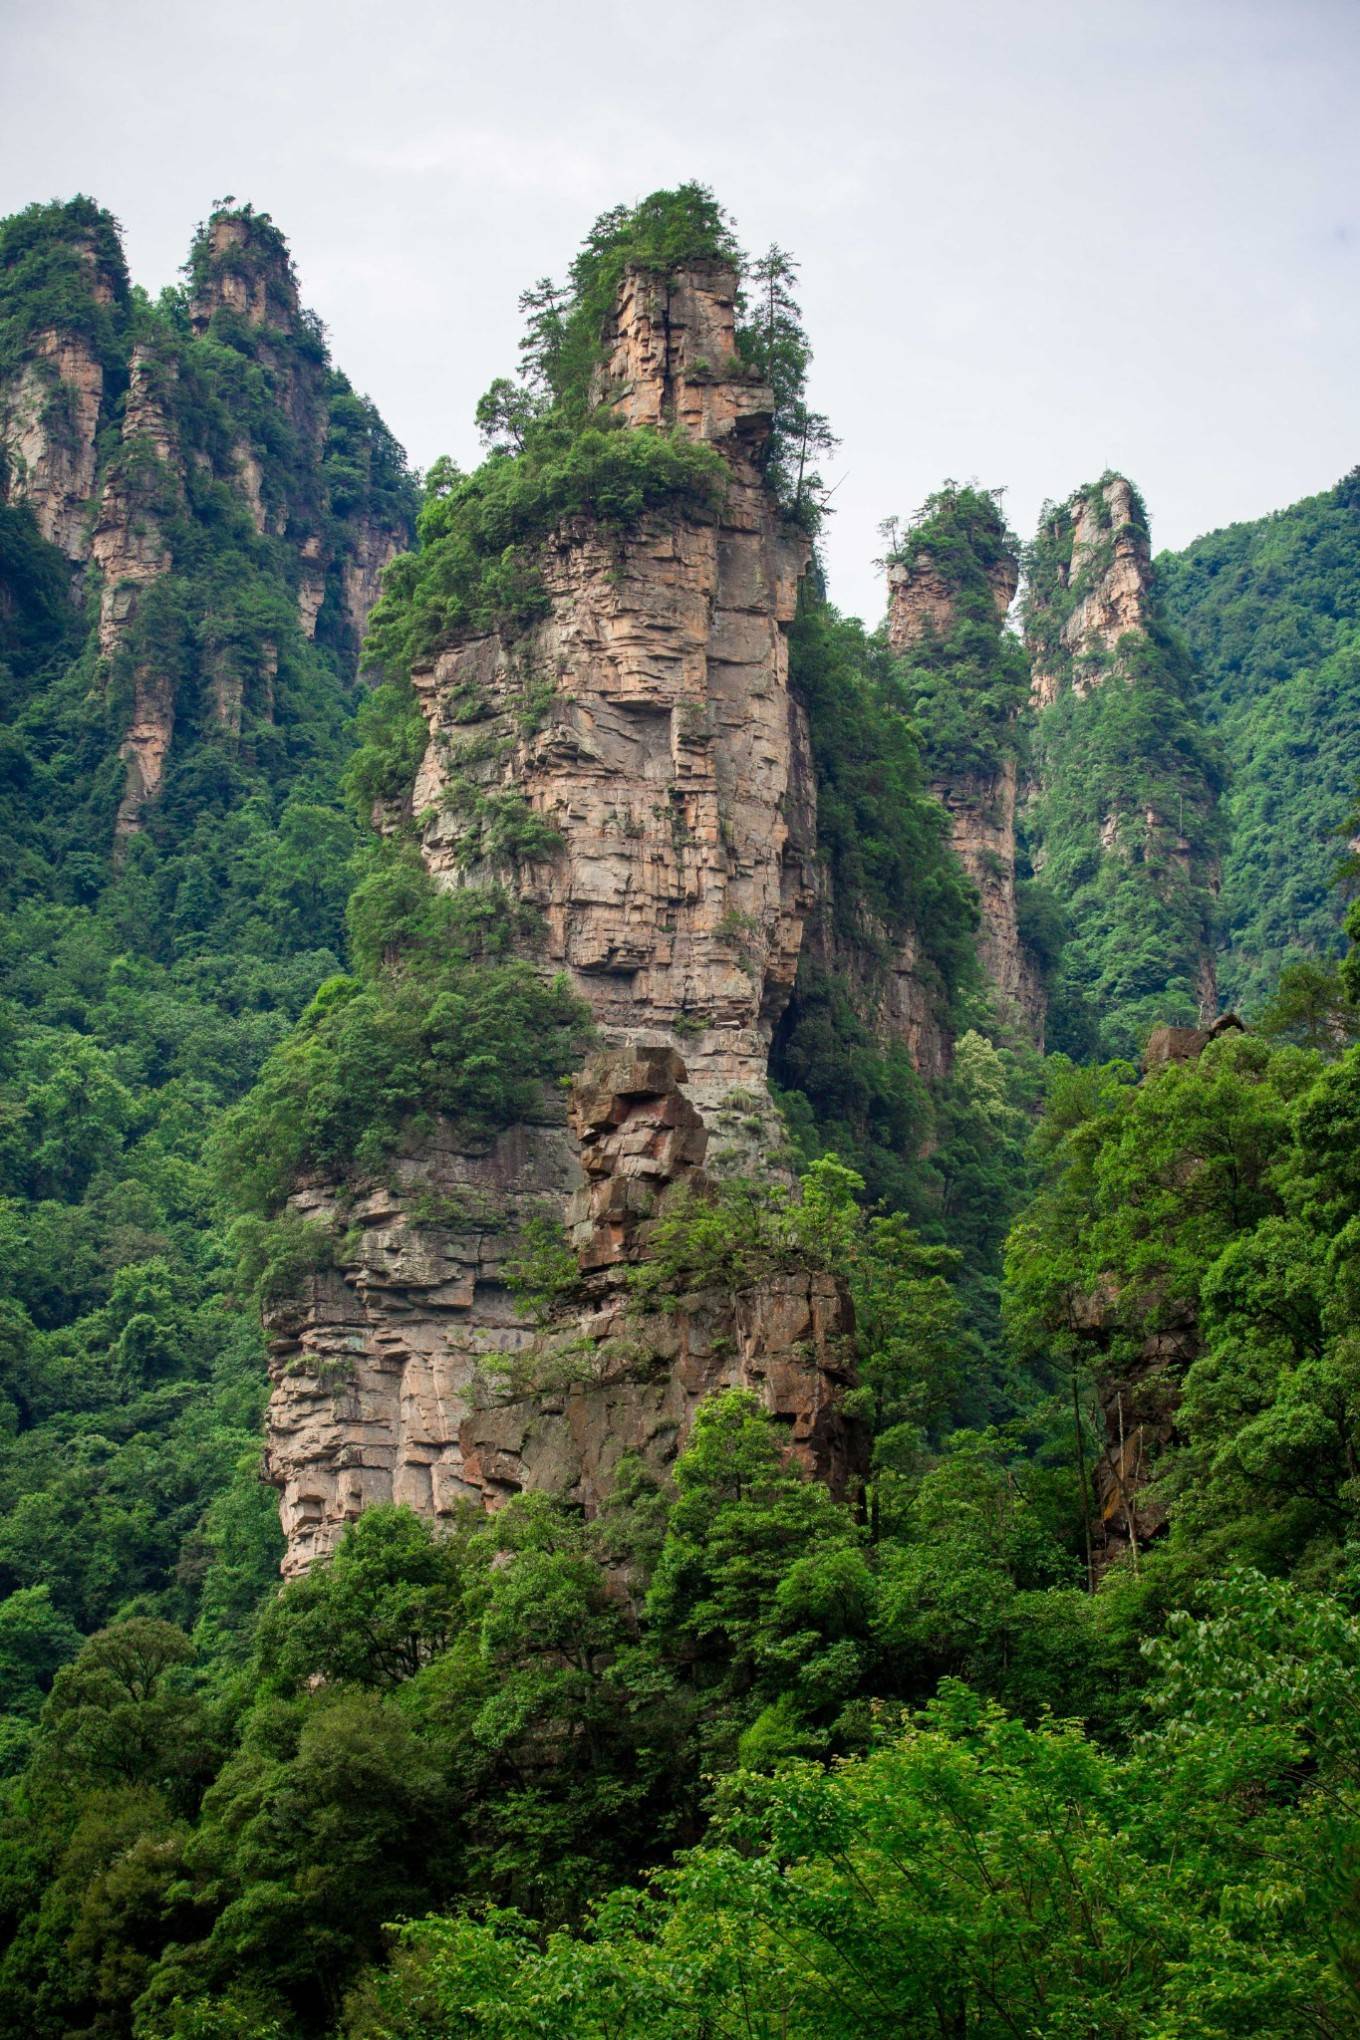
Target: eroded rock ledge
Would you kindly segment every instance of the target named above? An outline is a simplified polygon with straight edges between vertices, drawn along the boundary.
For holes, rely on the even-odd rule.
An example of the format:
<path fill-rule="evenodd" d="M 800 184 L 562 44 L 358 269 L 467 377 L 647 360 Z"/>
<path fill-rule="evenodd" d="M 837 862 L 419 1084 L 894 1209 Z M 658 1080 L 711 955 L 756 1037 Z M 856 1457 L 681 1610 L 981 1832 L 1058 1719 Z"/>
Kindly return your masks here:
<path fill-rule="evenodd" d="M 341 1265 L 316 1272 L 300 1296 L 268 1318 L 273 1384 L 267 1465 L 281 1493 L 289 1575 L 332 1548 L 346 1524 L 372 1503 L 394 1500 L 441 1519 L 469 1501 L 491 1509 L 520 1489 L 548 1490 L 593 1511 L 609 1493 L 622 1455 L 634 1452 L 659 1471 L 683 1445 L 699 1400 L 717 1388 L 741 1384 L 759 1395 L 810 1470 L 847 1493 L 863 1470 L 864 1436 L 842 1407 L 852 1373 L 850 1308 L 842 1284 L 823 1271 L 773 1271 L 736 1296 L 714 1290 L 683 1297 L 675 1310 L 639 1308 L 626 1273 L 645 1253 L 649 1226 L 681 1185 L 702 1191 L 707 1132 L 684 1088 L 687 1070 L 673 1048 L 621 1049 L 592 1060 L 574 1084 L 568 1113 L 512 1128 L 477 1150 L 445 1134 L 395 1170 L 396 1186 L 358 1195 L 346 1209 L 331 1191 L 302 1191 L 294 1205 L 341 1240 Z M 539 1324 L 517 1299 L 506 1272 L 530 1219 L 563 1214 L 581 1280 L 565 1303 Z"/>

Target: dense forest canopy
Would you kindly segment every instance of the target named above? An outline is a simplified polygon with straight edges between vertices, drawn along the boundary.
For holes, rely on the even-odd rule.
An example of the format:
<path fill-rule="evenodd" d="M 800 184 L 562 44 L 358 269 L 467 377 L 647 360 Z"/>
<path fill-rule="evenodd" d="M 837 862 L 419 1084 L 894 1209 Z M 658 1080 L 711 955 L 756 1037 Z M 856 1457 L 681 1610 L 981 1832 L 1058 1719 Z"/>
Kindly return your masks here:
<path fill-rule="evenodd" d="M 863 1468 L 843 1494 L 811 1476 L 758 1396 L 738 1386 L 706 1398 L 668 1470 L 625 1452 L 602 1507 L 526 1490 L 492 1513 L 368 1507 L 328 1555 L 280 1588 L 277 1495 L 261 1478 L 262 1306 L 284 1309 L 348 1244 L 288 1205 L 299 1183 L 382 1188 L 401 1142 L 492 1138 L 541 1110 L 593 1043 L 582 998 L 536 961 L 537 919 L 513 878 L 556 851 L 552 828 L 512 791 L 482 798 L 475 820 L 497 884 L 436 886 L 422 858 L 412 789 L 427 739 L 410 668 L 471 633 L 510 641 L 548 612 L 543 544 L 581 523 L 620 549 L 641 529 L 710 528 L 729 482 L 724 455 L 666 425 L 625 427 L 599 394 L 619 278 L 714 265 L 739 277 L 736 374 L 772 392 L 760 477 L 792 557 L 828 515 L 792 256 L 746 257 L 710 192 L 691 184 L 603 215 L 567 274 L 526 291 L 522 364 L 480 400 L 486 459 L 468 476 L 439 461 L 419 492 L 375 411 L 333 367 L 272 220 L 227 201 L 196 236 L 183 286 L 152 303 L 126 279 L 115 223 L 89 200 L 32 208 L 0 228 L 0 383 L 41 356 L 44 332 L 79 334 L 101 366 L 99 487 L 127 474 L 164 558 L 116 643 L 17 486 L 0 501 L 0 830 L 0 2024 L 40 2040 L 434 2040 L 441 2036 L 1036 2034 L 1345 2036 L 1360 2025 L 1360 945 L 1343 949 L 1325 859 L 1355 795 L 1346 675 L 1360 579 L 1354 484 L 1159 561 L 1151 621 L 1104 682 L 1030 717 L 1027 655 L 996 609 L 996 571 L 1016 549 L 995 493 L 949 483 L 889 538 L 889 560 L 954 590 L 938 624 L 904 649 L 835 610 L 815 555 L 787 624 L 790 697 L 806 729 L 817 810 L 817 900 L 770 1064 L 795 1170 L 730 1175 L 667 1205 L 627 1283 L 628 1308 L 679 1318 L 697 1294 L 738 1313 L 758 1284 L 802 1269 L 847 1295 Z M 1006 764 L 1034 788 L 1019 853 L 1021 927 L 1048 998 L 1049 1053 L 994 998 L 978 961 L 979 906 L 941 792 Z M 1048 514 L 1028 556 L 1031 653 L 1056 671 L 1074 606 L 1071 506 Z M 127 718 L 154 670 L 175 709 L 163 781 L 127 827 Z M 528 1323 L 551 1317 L 580 1271 L 546 1220 L 515 1242 L 509 1277 Z M 1224 856 L 1225 986 L 1254 1024 L 1193 1031 L 1211 858 Z M 401 537 L 361 659 L 344 603 L 373 530 Z M 883 1021 L 903 960 L 948 1053 L 933 1068 Z M 167 421 L 159 451 L 123 430 L 150 361 Z M 1121 858 L 1101 831 L 1155 811 L 1188 847 L 1171 857 L 1151 821 Z"/>
<path fill-rule="evenodd" d="M 1347 887 L 1343 866 L 1355 803 L 1355 752 L 1360 739 L 1360 575 L 1356 541 L 1360 526 L 1360 481 L 1354 471 L 1332 489 L 1264 519 L 1214 533 L 1157 562 L 1169 610 L 1185 633 L 1205 673 L 1204 703 L 1229 762 L 1229 831 L 1223 869 L 1223 989 L 1228 1002 L 1258 1009 L 1288 965 L 1340 954 Z"/>

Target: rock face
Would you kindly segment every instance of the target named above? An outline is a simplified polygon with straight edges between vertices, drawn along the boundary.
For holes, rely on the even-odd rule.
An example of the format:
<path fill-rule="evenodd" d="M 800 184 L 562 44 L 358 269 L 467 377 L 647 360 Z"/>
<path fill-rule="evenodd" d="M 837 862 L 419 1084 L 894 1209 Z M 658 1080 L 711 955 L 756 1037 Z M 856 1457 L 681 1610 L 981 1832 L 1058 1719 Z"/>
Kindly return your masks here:
<path fill-rule="evenodd" d="M 1108 1358 L 1119 1326 L 1118 1297 L 1106 1290 L 1072 1302 L 1071 1328 L 1088 1344 L 1096 1368 L 1101 1450 L 1091 1471 L 1092 1520 L 1090 1525 L 1093 1568 L 1099 1575 L 1117 1558 L 1140 1552 L 1166 1526 L 1167 1509 L 1153 1487 L 1160 1457 L 1174 1441 L 1181 1380 L 1202 1349 L 1193 1316 L 1186 1313 L 1143 1338 L 1130 1358 L 1113 1368 Z"/>
<path fill-rule="evenodd" d="M 112 221 L 90 228 L 88 201 L 48 209 L 46 267 L 64 279 L 66 328 L 40 326 L 28 335 L 18 367 L 0 386 L 0 485 L 9 501 L 29 504 L 41 533 L 75 568 L 75 595 L 97 590 L 99 672 L 110 704 L 128 702 L 126 722 L 114 733 L 127 773 L 115 825 L 116 844 L 133 834 L 160 792 L 175 740 L 176 695 L 186 684 L 141 644 L 137 621 L 148 589 L 168 575 L 193 571 L 192 560 L 175 560 L 176 535 L 194 524 L 205 489 L 225 489 L 241 503 L 258 537 L 278 542 L 254 561 L 259 583 L 280 579 L 295 597 L 303 635 L 314 636 L 324 608 L 328 643 L 354 666 L 384 565 L 410 540 L 410 521 L 367 487 L 381 424 L 327 365 L 319 336 L 302 310 L 286 245 L 266 218 L 246 212 L 215 214 L 193 248 L 189 338 L 168 326 L 146 341 L 128 340 L 128 291 Z M 238 648 L 251 633 L 199 594 L 187 607 L 201 617 L 201 715 L 232 737 L 241 736 L 244 708 L 270 719 L 281 639 Z M 327 458 L 336 405 L 350 411 L 339 509 L 332 500 Z M 241 374 L 220 378 L 220 349 L 207 362 L 200 341 L 230 328 Z M 220 529 L 221 500 L 210 513 Z"/>
<path fill-rule="evenodd" d="M 955 620 L 959 595 L 958 583 L 928 554 L 912 561 L 902 560 L 891 562 L 887 574 L 889 593 L 888 636 L 894 650 L 901 652 L 929 637 L 944 637 Z M 986 571 L 999 628 L 1005 621 L 1018 588 L 1019 560 L 1008 551 Z"/>
<path fill-rule="evenodd" d="M 1169 637 L 1155 581 L 1146 517 L 1135 490 L 1123 477 L 1109 476 L 1073 496 L 1040 530 L 1026 601 L 1026 634 L 1032 657 L 1035 768 L 1022 795 L 1022 822 L 1037 872 L 1057 890 L 1079 937 L 1088 914 L 1099 932 L 1108 910 L 1093 876 L 1095 866 L 1117 859 L 1130 883 L 1142 889 L 1150 931 L 1160 915 L 1158 947 L 1166 956 L 1167 985 L 1190 986 L 1191 1008 L 1206 1025 L 1217 1011 L 1213 904 L 1220 886 L 1215 815 L 1217 792 L 1184 670 L 1189 658 Z M 1111 729 L 1111 689 L 1141 689 L 1161 697 L 1156 717 L 1145 715 L 1139 756 L 1132 764 L 1121 755 L 1129 740 Z M 1061 791 L 1063 814 L 1056 829 L 1049 815 L 1049 793 Z M 1140 780 L 1153 796 L 1133 792 Z"/>
<path fill-rule="evenodd" d="M 521 1488 L 547 1489 L 592 1510 L 608 1495 L 621 1457 L 632 1451 L 660 1469 L 684 1443 L 698 1401 L 718 1387 L 742 1384 L 760 1395 L 811 1470 L 846 1492 L 862 1469 L 863 1439 L 840 1405 L 850 1378 L 850 1313 L 841 1284 L 825 1273 L 773 1271 L 737 1296 L 705 1291 L 667 1313 L 632 1306 L 625 1273 L 644 1251 L 649 1223 L 677 1191 L 702 1192 L 706 1129 L 685 1088 L 686 1067 L 672 1048 L 620 1049 L 596 1058 L 574 1084 L 569 1116 L 515 1127 L 474 1153 L 443 1135 L 397 1165 L 395 1190 L 379 1190 L 340 1214 L 333 1192 L 301 1192 L 296 1209 L 336 1231 L 347 1220 L 345 1267 L 314 1275 L 300 1298 L 272 1314 L 268 1467 L 281 1493 L 289 1575 L 332 1547 L 348 1521 L 376 1501 L 396 1501 L 441 1518 L 469 1500 L 490 1509 Z M 526 1222 L 549 1211 L 565 1214 L 581 1280 L 565 1306 L 540 1325 L 516 1301 L 507 1274 Z"/>
<path fill-rule="evenodd" d="M 75 564 L 83 559 L 96 470 L 96 443 L 104 396 L 104 370 L 85 336 L 49 330 L 34 337 L 32 357 L 4 393 L 0 426 L 9 477 L 8 499 L 29 504 L 43 536 Z"/>
<path fill-rule="evenodd" d="M 722 1135 L 719 1163 L 769 1163 L 781 1136 L 766 1079 L 771 1032 L 789 996 L 814 883 L 814 787 L 805 719 L 789 693 L 786 633 L 809 546 L 783 528 L 757 464 L 772 414 L 772 396 L 736 359 L 733 272 L 708 263 L 670 277 L 625 275 L 596 393 L 632 425 L 666 425 L 719 449 L 729 469 L 725 502 L 717 513 L 648 518 L 622 539 L 579 521 L 557 531 L 539 561 L 549 612 L 520 635 L 465 637 L 412 676 L 430 736 L 411 799 L 426 867 L 445 888 L 504 886 L 538 911 L 537 960 L 568 975 L 608 1047 L 578 1078 L 565 1124 L 549 1110 L 474 1155 L 438 1141 L 397 1164 L 396 1185 L 347 1211 L 360 1241 L 343 1272 L 319 1274 L 307 1299 L 274 1320 L 268 1463 L 281 1491 L 290 1572 L 332 1546 L 348 1518 L 377 1499 L 397 1499 L 439 1516 L 468 1498 L 490 1508 L 521 1487 L 546 1488 L 594 1509 L 627 1450 L 662 1466 L 682 1445 L 699 1398 L 736 1382 L 758 1391 L 812 1469 L 844 1489 L 861 1473 L 863 1440 L 840 1406 L 849 1378 L 849 1303 L 831 1275 L 775 1269 L 737 1296 L 704 1292 L 665 1312 L 636 1309 L 626 1281 L 655 1217 L 675 1195 L 703 1194 L 711 1133 Z M 562 1311 L 539 1326 L 514 1299 L 506 1268 L 531 1218 L 564 1224 L 580 1277 Z M 339 1227 L 336 1194 L 320 1188 L 295 1199 L 299 1212 Z"/>
<path fill-rule="evenodd" d="M 101 576 L 99 647 L 104 658 L 112 655 L 135 615 L 139 590 L 170 570 L 172 555 L 159 521 L 163 509 L 177 500 L 182 478 L 176 432 L 164 398 L 164 387 L 178 379 L 174 361 L 158 362 L 137 347 L 131 357 L 119 452 L 105 473 L 87 555 Z"/>
<path fill-rule="evenodd" d="M 349 548 L 340 562 L 341 605 L 352 643 L 357 647 L 362 644 L 369 617 L 380 596 L 383 571 L 410 542 L 408 530 L 374 520 L 364 519 L 355 524 Z M 304 606 L 304 627 L 310 637 L 315 631 L 315 609 L 311 610 L 310 623 Z M 309 589 L 307 604 L 312 600 Z M 321 585 L 324 600 L 324 578 Z"/>
<path fill-rule="evenodd" d="M 493 636 L 459 643 L 412 676 L 431 735 L 413 795 L 427 866 L 449 888 L 505 880 L 544 917 L 544 959 L 565 969 L 609 1038 L 683 1041 L 694 1098 L 708 1111 L 735 1087 L 764 1096 L 770 1034 L 791 990 L 812 884 L 812 773 L 805 717 L 789 695 L 786 633 L 810 550 L 804 537 L 785 531 L 754 461 L 769 431 L 773 397 L 735 359 L 733 273 L 715 264 L 664 281 L 635 272 L 625 278 L 601 390 L 630 424 L 667 423 L 723 451 L 730 475 L 724 508 L 708 520 L 653 517 L 621 541 L 586 527 L 561 530 L 541 561 L 552 612 L 512 643 Z M 545 847 L 508 859 L 497 847 L 496 815 L 533 815 Z"/>
<path fill-rule="evenodd" d="M 1067 656 L 1067 683 L 1080 695 L 1100 683 L 1105 671 L 1092 655 L 1112 654 L 1126 632 L 1145 630 L 1149 617 L 1149 593 L 1152 577 L 1150 539 L 1129 483 L 1116 475 L 1074 502 L 1069 555 L 1057 568 L 1061 588 L 1076 591 L 1076 599 L 1061 626 L 1060 642 Z M 1032 681 L 1037 706 L 1050 706 L 1064 689 L 1064 674 L 1054 662 L 1037 661 Z"/>
<path fill-rule="evenodd" d="M 1019 767 L 1016 728 L 1019 710 L 994 747 L 994 762 L 985 770 L 956 770 L 933 778 L 932 789 L 949 814 L 953 848 L 979 895 L 978 955 L 984 975 L 998 997 L 1002 1013 L 1018 1015 L 1027 1033 L 1042 1046 L 1045 1002 L 1041 977 L 1021 938 L 1018 918 L 1016 821 Z M 946 637 L 955 622 L 960 596 L 959 584 L 927 551 L 911 562 L 895 562 L 889 569 L 888 638 L 893 650 L 904 656 L 923 644 Z M 986 571 L 999 639 L 1018 586 L 1019 560 L 1009 548 Z"/>

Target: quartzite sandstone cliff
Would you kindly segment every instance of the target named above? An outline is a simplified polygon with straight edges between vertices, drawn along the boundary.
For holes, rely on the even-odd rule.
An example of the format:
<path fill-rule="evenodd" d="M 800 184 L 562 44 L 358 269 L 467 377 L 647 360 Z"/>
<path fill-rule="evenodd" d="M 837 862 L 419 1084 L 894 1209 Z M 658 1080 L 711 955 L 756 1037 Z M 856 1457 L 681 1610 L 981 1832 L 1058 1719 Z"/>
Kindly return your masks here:
<path fill-rule="evenodd" d="M 135 655 L 126 677 L 112 672 L 146 590 L 176 567 L 173 530 L 193 520 L 185 482 L 219 480 L 242 502 L 258 535 L 279 541 L 284 553 L 261 569 L 285 572 L 295 584 L 303 634 L 313 636 L 324 600 L 340 609 L 339 640 L 352 663 L 377 592 L 382 568 L 410 538 L 405 521 L 361 513 L 332 514 L 322 465 L 334 377 L 301 309 L 285 247 L 268 222 L 248 213 L 215 215 L 196 243 L 194 291 L 187 310 L 191 337 L 96 344 L 90 316 L 31 334 L 18 368 L 0 383 L 0 486 L 7 501 L 30 506 L 41 535 L 61 550 L 73 569 L 73 602 L 97 587 L 100 676 L 129 701 L 120 746 L 127 773 L 115 829 L 120 838 L 134 831 L 160 791 L 175 735 L 177 681 L 164 662 Z M 245 328 L 239 388 L 259 374 L 287 440 L 287 459 L 272 421 L 264 442 L 253 438 L 244 412 L 234 442 L 220 451 L 203 437 L 203 405 L 182 388 L 181 367 L 193 370 L 195 342 L 218 333 L 224 318 Z M 232 647 L 233 621 L 216 635 L 211 613 L 195 618 L 201 633 L 199 688 L 207 715 L 231 736 L 240 736 L 243 706 L 270 721 L 279 645 L 255 646 L 244 663 Z M 109 311 L 118 332 L 128 327 L 126 275 L 99 255 L 95 238 L 74 225 L 67 231 L 93 307 Z"/>
<path fill-rule="evenodd" d="M 978 959 L 1004 1016 L 1019 1015 L 1030 1036 L 1043 1043 L 1044 997 L 1040 974 L 1022 939 L 1018 920 L 1016 820 L 1019 766 L 1015 719 L 998 737 L 995 764 L 985 771 L 956 772 L 933 780 L 933 790 L 949 814 L 952 845 L 979 896 Z M 954 622 L 959 595 L 957 584 L 928 551 L 911 561 L 895 562 L 889 569 L 888 638 L 893 650 L 903 655 L 932 638 L 944 638 Z M 999 640 L 1017 590 L 1020 562 L 1008 546 L 988 574 Z"/>
<path fill-rule="evenodd" d="M 1067 696 L 1080 705 L 1108 686 L 1145 686 L 1146 654 L 1153 652 L 1152 665 L 1165 658 L 1165 646 L 1155 643 L 1159 617 L 1147 522 L 1137 495 L 1124 477 L 1112 476 L 1077 494 L 1055 517 L 1044 537 L 1056 555 L 1051 581 L 1029 585 L 1027 619 L 1033 654 L 1032 696 L 1035 712 L 1037 776 L 1030 786 L 1029 831 L 1035 871 L 1045 876 L 1048 854 L 1041 820 L 1044 785 L 1067 781 L 1073 804 L 1080 806 L 1080 759 L 1068 754 L 1074 722 L 1056 749 L 1048 739 L 1054 712 Z M 1140 866 L 1164 896 L 1179 888 L 1200 900 L 1200 927 L 1192 957 L 1165 959 L 1169 977 L 1188 962 L 1201 1021 L 1211 1021 L 1218 1008 L 1212 904 L 1221 886 L 1218 859 L 1210 844 L 1215 791 L 1202 781 L 1186 790 L 1183 760 L 1168 756 L 1162 779 L 1178 793 L 1141 802 L 1128 796 L 1150 761 L 1142 757 L 1118 773 L 1118 787 L 1093 820 L 1099 856 Z"/>
<path fill-rule="evenodd" d="M 1058 581 L 1063 590 L 1076 590 L 1076 598 L 1061 626 L 1059 641 L 1064 657 L 1060 663 L 1040 656 L 1035 663 L 1033 690 L 1037 706 L 1050 706 L 1068 684 L 1078 695 L 1099 684 L 1108 668 L 1100 663 L 1101 656 L 1113 654 L 1124 634 L 1146 628 L 1152 571 L 1149 536 L 1128 481 L 1117 476 L 1078 496 L 1070 507 L 1065 556 L 1058 564 Z"/>
<path fill-rule="evenodd" d="M 624 539 L 581 522 L 559 529 L 540 559 L 550 612 L 519 636 L 466 636 L 412 676 L 430 736 L 411 799 L 427 867 L 445 888 L 505 884 L 540 917 L 539 962 L 565 970 L 611 1048 L 578 1079 L 567 1115 L 546 1100 L 541 1124 L 515 1126 L 482 1152 L 437 1140 L 398 1162 L 394 1183 L 344 1214 L 354 1244 L 345 1269 L 317 1277 L 311 1305 L 275 1323 L 269 1448 L 294 1570 L 332 1545 L 346 1521 L 376 1499 L 397 1499 L 439 1515 L 467 1497 L 490 1506 L 520 1486 L 546 1487 L 593 1507 L 629 1448 L 662 1464 L 684 1439 L 698 1397 L 723 1382 L 755 1387 L 816 1471 L 844 1486 L 859 1466 L 859 1434 L 839 1409 L 848 1369 L 849 1308 L 839 1282 L 798 1270 L 774 1273 L 738 1298 L 704 1294 L 665 1314 L 630 1311 L 620 1272 L 640 1255 L 648 1219 L 708 1163 L 768 1166 L 780 1139 L 766 1078 L 771 1032 L 790 994 L 813 885 L 815 794 L 804 715 L 789 693 L 787 631 L 809 546 L 784 526 L 758 467 L 773 398 L 736 357 L 733 272 L 708 263 L 664 279 L 635 270 L 625 276 L 596 393 L 631 425 L 664 424 L 720 449 L 729 470 L 725 504 L 715 516 L 650 517 Z M 527 1218 L 565 1219 L 582 1274 L 584 1302 L 568 1324 L 537 1330 L 514 1301 L 504 1270 Z M 532 855 L 506 860 L 487 821 L 510 802 L 552 833 Z M 334 1192 L 319 1189 L 296 1198 L 297 1209 L 336 1225 Z"/>

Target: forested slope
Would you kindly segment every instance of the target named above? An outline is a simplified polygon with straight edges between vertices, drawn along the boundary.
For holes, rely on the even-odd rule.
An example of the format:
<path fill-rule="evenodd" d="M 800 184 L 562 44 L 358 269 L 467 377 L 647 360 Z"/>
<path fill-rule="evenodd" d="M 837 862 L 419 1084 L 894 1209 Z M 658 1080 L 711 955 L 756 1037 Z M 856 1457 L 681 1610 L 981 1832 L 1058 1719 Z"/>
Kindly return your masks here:
<path fill-rule="evenodd" d="M 0 942 L 0 1203 L 4 1335 L 0 1558 L 13 1739 L 78 1636 L 131 1609 L 213 1628 L 228 1651 L 277 1562 L 276 1510 L 257 1470 L 262 1371 L 256 1313 L 235 1289 L 221 1210 L 203 1160 L 206 1135 L 339 959 L 354 834 L 338 798 L 356 674 L 362 560 L 408 531 L 412 489 L 400 453 L 371 409 L 330 366 L 320 326 L 300 311 L 285 244 L 265 216 L 221 211 L 198 233 L 182 287 L 154 304 L 128 283 L 114 222 L 86 199 L 21 213 L 0 233 L 0 375 L 7 445 L 7 500 L 0 504 L 5 917 Z"/>
<path fill-rule="evenodd" d="M 1360 741 L 1360 483 L 1353 472 L 1333 489 L 1262 519 L 1217 531 L 1156 562 L 1170 612 L 1188 638 L 1205 674 L 1205 712 L 1221 740 L 1229 768 L 1222 902 L 1222 991 L 1227 1002 L 1253 1012 L 1269 996 L 1283 965 L 1311 956 L 1333 957 L 1340 951 L 1345 894 L 1335 883 L 1355 805 L 1356 757 Z"/>

